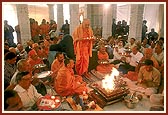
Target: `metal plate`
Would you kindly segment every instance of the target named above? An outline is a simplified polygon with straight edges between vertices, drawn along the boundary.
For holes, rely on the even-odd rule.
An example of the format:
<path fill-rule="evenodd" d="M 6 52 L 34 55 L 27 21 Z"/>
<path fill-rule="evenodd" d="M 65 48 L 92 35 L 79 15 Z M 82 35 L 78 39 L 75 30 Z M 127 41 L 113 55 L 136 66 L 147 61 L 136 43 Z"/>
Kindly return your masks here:
<path fill-rule="evenodd" d="M 54 72 L 50 71 L 45 71 L 37 74 L 37 78 L 44 78 L 52 74 Z"/>

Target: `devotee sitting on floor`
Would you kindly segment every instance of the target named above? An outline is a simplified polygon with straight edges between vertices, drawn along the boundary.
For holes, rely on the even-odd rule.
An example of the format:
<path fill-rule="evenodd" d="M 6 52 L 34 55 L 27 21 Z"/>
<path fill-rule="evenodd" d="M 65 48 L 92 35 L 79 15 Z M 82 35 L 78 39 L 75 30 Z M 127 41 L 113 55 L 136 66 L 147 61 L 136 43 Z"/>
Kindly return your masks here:
<path fill-rule="evenodd" d="M 43 60 L 39 57 L 34 49 L 33 48 L 30 52 L 29 50 L 28 57 L 28 61 L 31 66 L 32 70 L 33 68 L 36 64 L 44 64 Z"/>
<path fill-rule="evenodd" d="M 159 92 L 157 91 L 159 86 L 160 86 L 161 79 L 161 75 L 159 71 L 154 67 L 153 66 L 153 61 L 149 59 L 146 59 L 145 61 L 145 65 L 140 68 L 138 75 L 138 80 L 137 85 L 141 86 L 142 87 L 150 89 L 148 90 L 149 91 L 145 93 L 148 93 L 149 95 L 151 94 Z"/>
<path fill-rule="evenodd" d="M 73 96 L 73 97 L 76 102 L 76 98 L 79 97 L 80 99 L 80 104 L 83 109 L 86 109 L 82 99 L 83 99 L 83 95 L 87 95 L 86 94 L 88 90 L 86 86 L 86 83 L 83 81 L 81 76 L 75 75 L 74 74 L 73 67 L 74 69 L 74 61 L 71 59 L 65 59 L 64 62 L 65 66 L 63 66 L 63 67 L 59 69 L 57 76 L 54 83 L 54 87 L 57 93 L 62 96 Z"/>
<path fill-rule="evenodd" d="M 22 105 L 23 107 L 22 102 L 18 94 L 15 90 L 5 90 L 4 93 L 4 110 L 7 111 L 17 111 L 22 110 Z"/>
<path fill-rule="evenodd" d="M 56 54 L 56 57 L 51 66 L 51 71 L 53 72 L 52 75 L 53 81 L 55 79 L 60 68 L 64 66 L 64 57 L 63 53 L 59 52 Z"/>
<path fill-rule="evenodd" d="M 107 39 L 107 45 L 106 43 L 107 52 L 109 56 L 110 59 L 113 59 L 114 54 L 113 56 L 113 49 L 114 51 L 113 47 L 115 42 L 115 38 L 112 37 L 114 36 L 109 36 Z"/>
<path fill-rule="evenodd" d="M 17 64 L 17 69 L 13 76 L 12 77 L 10 83 L 10 87 L 7 88 L 10 89 L 8 88 L 13 89 L 17 84 L 16 79 L 16 75 L 20 72 L 26 71 L 30 71 L 31 73 L 30 65 L 27 60 L 28 59 L 22 59 L 18 61 Z"/>
<path fill-rule="evenodd" d="M 35 87 L 31 84 L 32 80 L 32 75 L 28 72 L 19 72 L 16 77 L 16 79 L 17 83 L 18 83 L 14 89 L 18 94 L 20 97 L 23 104 L 23 110 L 33 110 L 36 109 L 34 110 L 38 109 L 36 107 L 35 109 L 36 103 L 41 96 L 42 98 L 42 95 L 38 93 Z"/>
<path fill-rule="evenodd" d="M 136 79 L 137 81 L 139 69 L 144 65 L 144 61 L 147 59 L 149 59 L 153 61 L 153 66 L 158 69 L 159 69 L 159 65 L 157 61 L 153 56 L 152 49 L 150 48 L 145 48 L 144 51 L 144 55 L 139 62 L 137 67 L 135 68 L 135 72 L 133 71 L 128 71 L 128 74 L 124 75 L 124 76 L 129 78 L 130 79 L 135 81 Z"/>
<path fill-rule="evenodd" d="M 30 50 L 31 52 L 32 48 L 32 44 L 34 43 L 33 40 L 28 40 L 27 43 L 27 47 L 26 45 L 25 50 L 27 53 L 28 54 Z"/>
<path fill-rule="evenodd" d="M 127 74 L 129 70 L 130 71 L 135 71 L 135 69 L 137 66 L 139 62 L 143 56 L 143 54 L 139 52 L 139 50 L 138 46 L 134 46 L 131 53 L 127 55 L 126 56 L 121 58 L 121 61 L 122 59 L 124 63 L 122 65 L 121 63 L 118 70 L 122 72 L 123 74 Z"/>
<path fill-rule="evenodd" d="M 74 61 L 71 59 L 66 59 L 65 58 L 64 63 L 66 65 L 59 69 L 56 79 L 55 80 L 55 82 L 54 87 L 57 93 L 62 96 L 67 96 L 76 94 L 80 95 L 83 94 L 84 91 L 87 92 L 87 89 L 85 81 L 84 83 L 81 76 L 75 75 L 74 74 L 73 68 L 74 66 Z"/>
<path fill-rule="evenodd" d="M 135 38 L 130 38 L 129 42 L 124 46 L 126 49 L 130 49 L 128 48 L 132 49 L 135 45 L 136 47 L 136 42 Z"/>
<path fill-rule="evenodd" d="M 99 64 L 96 68 L 96 70 L 102 73 L 111 73 L 111 71 L 114 66 L 114 65 L 109 63 L 109 56 L 107 52 L 106 53 L 106 49 L 105 45 L 101 45 L 100 47 L 99 45 L 98 58 L 98 62 Z"/>
<path fill-rule="evenodd" d="M 22 59 L 26 59 L 27 57 L 27 53 L 23 47 L 23 45 L 21 44 L 17 44 L 16 51 L 17 55 Z"/>
<path fill-rule="evenodd" d="M 156 59 L 161 67 L 162 63 L 163 65 L 164 59 L 164 52 L 162 44 L 158 42 L 157 44 L 156 42 L 155 49 L 155 53 L 153 55 Z"/>
<path fill-rule="evenodd" d="M 125 41 L 121 40 L 116 44 L 118 45 L 115 45 L 115 47 L 113 51 L 114 58 L 112 59 L 117 60 L 121 60 L 122 55 L 125 53 L 124 48 L 125 43 L 123 42 Z"/>
<path fill-rule="evenodd" d="M 147 59 L 149 59 L 153 61 L 153 66 L 157 69 L 159 69 L 159 65 L 157 61 L 154 57 L 153 54 L 153 50 L 150 48 L 145 48 L 144 51 L 144 55 L 139 62 L 138 67 L 137 65 L 137 70 L 139 70 L 141 66 L 142 66 L 144 61 Z"/>

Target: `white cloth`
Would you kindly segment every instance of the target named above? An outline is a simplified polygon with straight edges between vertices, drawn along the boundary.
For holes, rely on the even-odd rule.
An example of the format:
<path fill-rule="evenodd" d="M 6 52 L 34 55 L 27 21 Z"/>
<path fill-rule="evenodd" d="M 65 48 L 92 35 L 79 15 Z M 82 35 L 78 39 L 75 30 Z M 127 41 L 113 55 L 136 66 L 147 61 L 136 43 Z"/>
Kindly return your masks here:
<path fill-rule="evenodd" d="M 16 85 L 17 84 L 16 79 L 16 75 L 17 75 L 19 71 L 17 69 L 16 71 L 12 77 L 10 83 L 11 84 Z"/>
<path fill-rule="evenodd" d="M 15 85 L 17 86 L 13 89 L 18 92 L 18 94 L 20 97 L 23 104 L 24 109 L 26 110 L 30 110 L 32 106 L 36 103 L 39 98 L 43 96 L 42 95 L 38 93 L 35 87 L 31 84 L 29 88 L 27 90 L 23 89 L 20 85 Z"/>
<path fill-rule="evenodd" d="M 143 54 L 139 52 L 138 52 L 134 55 L 132 52 L 130 53 L 131 57 L 126 58 L 126 62 L 130 64 L 132 66 L 136 67 L 137 66 L 139 61 L 140 61 L 143 56 Z"/>
<path fill-rule="evenodd" d="M 124 48 L 118 48 L 118 53 L 114 47 L 113 53 L 114 57 L 113 59 L 116 60 L 120 60 L 122 56 L 120 55 L 123 53 L 125 53 Z"/>

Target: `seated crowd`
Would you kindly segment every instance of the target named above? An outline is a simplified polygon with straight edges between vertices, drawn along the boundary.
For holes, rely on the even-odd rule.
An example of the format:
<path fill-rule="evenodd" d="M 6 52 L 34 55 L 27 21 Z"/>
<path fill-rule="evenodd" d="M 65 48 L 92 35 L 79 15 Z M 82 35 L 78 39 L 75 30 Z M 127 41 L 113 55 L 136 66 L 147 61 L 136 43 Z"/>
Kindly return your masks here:
<path fill-rule="evenodd" d="M 49 31 L 43 33 L 40 37 L 33 33 L 32 40 L 27 40 L 27 46 L 24 48 L 22 44 L 18 43 L 16 47 L 10 47 L 6 41 L 4 47 L 4 108 L 6 111 L 15 110 L 37 110 L 37 104 L 39 99 L 47 94 L 46 85 L 50 86 L 57 94 L 63 97 L 71 96 L 75 99 L 77 94 L 82 101 L 83 95 L 88 94 L 87 84 L 83 80 L 81 75 L 77 75 L 76 71 L 74 67 L 75 60 L 75 56 L 73 48 L 73 39 L 71 35 L 61 33 L 57 36 L 50 38 Z M 127 77 L 132 80 L 137 81 L 137 85 L 146 88 L 151 88 L 153 93 L 162 93 L 164 84 L 164 48 L 163 37 L 154 42 L 148 42 L 145 38 L 142 42 L 136 41 L 136 38 L 131 38 L 126 41 L 122 39 L 122 37 L 115 38 L 111 36 L 107 40 L 103 39 L 96 39 L 94 42 L 93 48 L 97 50 L 97 59 L 98 65 L 94 69 L 101 73 L 106 74 L 110 73 L 113 67 L 117 68 L 123 76 Z M 42 71 L 35 65 L 42 64 L 46 65 L 46 68 L 43 70 L 52 71 L 51 77 L 49 81 L 45 82 L 42 81 L 37 78 L 37 74 Z M 32 28 L 36 28 L 34 20 L 30 20 Z M 79 103 L 82 107 L 82 111 L 86 109 L 82 102 Z M 129 76 L 135 76 L 132 78 Z M 45 20 L 42 21 L 45 23 Z"/>

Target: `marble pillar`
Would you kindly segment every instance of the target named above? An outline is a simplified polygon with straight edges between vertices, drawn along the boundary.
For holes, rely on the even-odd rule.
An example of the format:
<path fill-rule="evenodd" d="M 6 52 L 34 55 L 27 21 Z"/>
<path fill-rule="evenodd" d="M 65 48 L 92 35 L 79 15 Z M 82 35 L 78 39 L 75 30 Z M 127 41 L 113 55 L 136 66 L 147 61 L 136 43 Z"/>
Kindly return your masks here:
<path fill-rule="evenodd" d="M 54 4 L 46 4 L 48 5 L 49 13 L 49 20 L 54 20 Z"/>
<path fill-rule="evenodd" d="M 165 26 L 164 22 L 165 24 L 164 20 L 165 22 L 165 9 L 163 4 L 160 4 L 159 7 L 159 14 L 158 19 L 159 17 L 158 21 L 159 19 L 159 33 L 158 31 L 159 37 L 165 37 L 166 38 L 164 35 L 164 30 L 166 30 L 164 24 Z"/>
<path fill-rule="evenodd" d="M 74 30 L 80 23 L 79 20 L 80 22 L 79 17 L 79 4 L 70 4 L 70 8 L 69 6 L 70 10 L 70 34 L 71 36 Z"/>
<path fill-rule="evenodd" d="M 18 23 L 20 27 L 21 35 L 21 42 L 23 45 L 24 46 L 28 45 L 27 44 L 26 41 L 31 39 L 30 25 L 29 18 L 28 5 L 26 4 L 18 4 L 16 5 L 17 13 Z"/>
<path fill-rule="evenodd" d="M 103 20 L 102 25 L 103 26 L 102 33 L 102 38 L 107 39 L 110 35 L 111 37 L 111 33 L 112 21 L 112 11 L 111 13 L 112 9 L 112 5 L 108 6 L 110 7 L 103 7 L 103 18 L 102 22 Z"/>
<path fill-rule="evenodd" d="M 111 10 L 112 14 L 112 19 L 115 18 L 113 19 L 117 19 L 117 4 L 112 4 L 112 12 Z M 112 25 L 111 24 L 111 26 L 112 26 Z"/>
<path fill-rule="evenodd" d="M 61 28 L 64 23 L 63 10 L 63 4 L 57 4 L 57 33 L 59 33 Z"/>
<path fill-rule="evenodd" d="M 134 39 L 135 37 L 136 41 L 141 41 L 142 31 L 143 14 L 144 10 L 144 4 L 131 4 L 131 8 L 130 19 L 130 27 L 129 31 L 130 29 L 129 34 L 128 39 L 129 37 L 129 39 L 133 37 Z"/>

